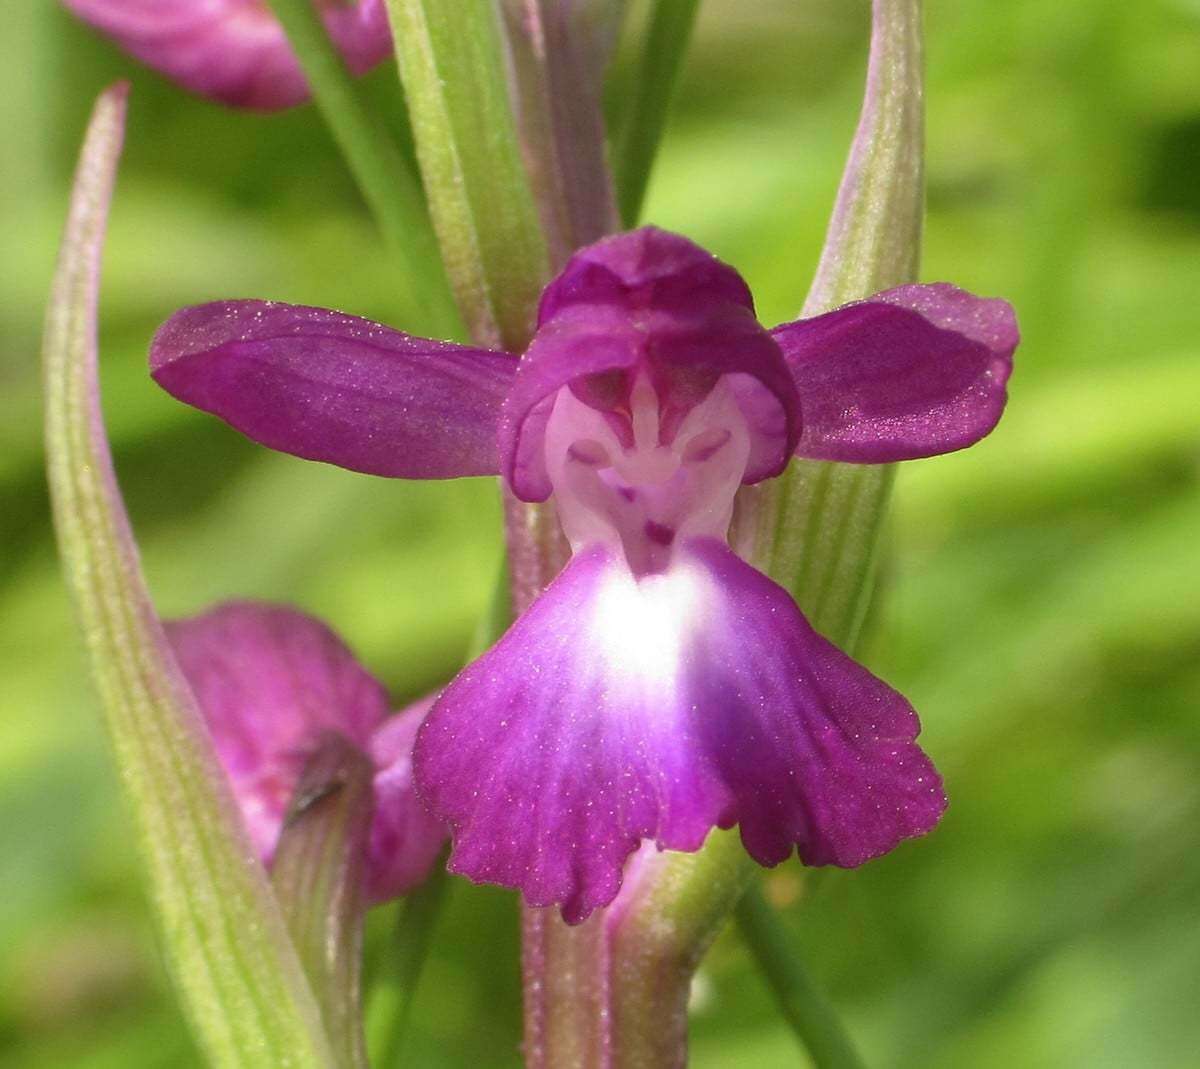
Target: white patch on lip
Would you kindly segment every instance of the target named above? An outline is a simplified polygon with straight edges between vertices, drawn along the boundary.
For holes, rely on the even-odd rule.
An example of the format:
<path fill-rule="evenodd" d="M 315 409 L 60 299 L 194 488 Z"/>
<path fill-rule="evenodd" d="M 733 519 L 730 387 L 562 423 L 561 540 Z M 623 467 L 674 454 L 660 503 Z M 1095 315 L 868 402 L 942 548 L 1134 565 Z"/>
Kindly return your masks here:
<path fill-rule="evenodd" d="M 685 559 L 677 559 L 666 571 L 636 579 L 623 563 L 612 565 L 598 587 L 590 612 L 589 636 L 604 665 L 647 698 L 668 697 L 675 688 L 691 636 L 703 629 L 713 603 L 710 577 Z"/>
<path fill-rule="evenodd" d="M 674 570 L 678 545 L 694 537 L 726 538 L 734 497 L 745 472 L 751 446 L 750 430 L 731 390 L 723 379 L 684 416 L 670 444 L 660 443 L 660 401 L 644 371 L 632 386 L 630 412 L 632 441 L 624 441 L 614 430 L 608 417 L 577 398 L 568 384 L 559 390 L 544 432 L 545 463 L 562 527 L 575 552 L 596 542 L 619 550 L 634 574 L 643 583 L 655 574 Z M 659 596 L 646 591 L 641 600 Z"/>

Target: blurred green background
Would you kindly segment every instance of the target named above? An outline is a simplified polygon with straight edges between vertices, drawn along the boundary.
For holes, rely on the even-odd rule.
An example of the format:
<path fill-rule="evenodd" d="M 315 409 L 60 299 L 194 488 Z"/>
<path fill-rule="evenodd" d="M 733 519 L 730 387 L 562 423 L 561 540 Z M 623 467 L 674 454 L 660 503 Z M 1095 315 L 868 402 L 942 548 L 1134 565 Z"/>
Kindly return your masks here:
<path fill-rule="evenodd" d="M 929 219 L 923 276 L 1010 298 L 1024 327 L 1009 411 L 996 434 L 970 452 L 906 466 L 900 474 L 881 591 L 863 659 L 915 701 L 953 802 L 938 832 L 856 872 L 820 872 L 803 882 L 794 862 L 770 875 L 767 890 L 873 1066 L 952 1069 L 1200 1066 L 1200 3 L 1195 0 L 928 0 Z M 462 655 L 500 553 L 495 487 L 483 480 L 421 485 L 369 479 L 267 453 L 152 387 L 143 358 L 152 329 L 177 306 L 223 296 L 258 296 L 327 305 L 396 322 L 401 284 L 311 108 L 269 118 L 231 113 L 188 97 L 135 65 L 44 0 L 15 0 L 0 35 L 0 267 L 0 657 L 0 1066 L 185 1066 L 197 1063 L 157 960 L 135 853 L 54 559 L 41 463 L 37 352 L 40 318 L 82 123 L 95 91 L 119 74 L 134 77 L 130 135 L 112 223 L 102 304 L 104 398 L 120 476 L 161 611 L 180 616 L 231 594 L 290 600 L 331 620 L 402 701 L 446 679 Z M 817 255 L 860 96 L 868 14 L 864 0 L 707 0 L 649 199 L 648 219 L 685 232 L 744 270 L 768 324 L 796 315 Z M 514 901 L 456 881 L 419 997 L 408 1065 L 516 1067 L 519 1020 Z M 701 1069 L 806 1065 L 733 931 L 725 933 L 705 963 L 694 993 L 694 1065 Z M 380 107 L 398 107 L 394 71 L 369 79 Z M 381 910 L 371 933 L 383 950 L 391 915 Z"/>

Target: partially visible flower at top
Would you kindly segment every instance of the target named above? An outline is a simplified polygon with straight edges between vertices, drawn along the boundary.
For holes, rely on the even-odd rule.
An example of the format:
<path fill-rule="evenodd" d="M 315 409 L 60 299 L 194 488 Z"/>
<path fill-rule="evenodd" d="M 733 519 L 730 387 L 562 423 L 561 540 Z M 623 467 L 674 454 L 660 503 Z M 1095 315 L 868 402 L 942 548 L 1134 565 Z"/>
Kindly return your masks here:
<path fill-rule="evenodd" d="M 322 622 L 290 608 L 254 602 L 229 602 L 192 618 L 165 623 L 166 630 L 183 673 L 195 694 L 254 845 L 262 861 L 269 865 L 303 768 L 328 732 L 338 733 L 369 756 L 375 765 L 374 808 L 369 835 L 365 890 L 368 902 L 379 903 L 398 896 L 425 879 L 446 838 L 445 828 L 428 814 L 412 787 L 412 747 L 419 726 L 432 702 L 427 699 L 391 717 L 385 689 L 360 665 L 342 641 Z"/>
<path fill-rule="evenodd" d="M 266 111 L 284 109 L 309 100 L 308 84 L 284 31 L 264 0 L 61 0 L 74 14 L 107 34 L 132 55 L 193 92 L 233 106 Z M 391 38 L 383 0 L 315 0 L 329 33 L 353 74 L 364 74 L 391 53 Z"/>
<path fill-rule="evenodd" d="M 855 866 L 936 825 L 945 805 L 940 778 L 915 741 L 920 726 L 908 701 L 811 629 L 788 593 L 735 555 L 725 542 L 738 487 L 779 475 L 793 455 L 858 463 L 884 463 L 955 451 L 988 434 L 1001 414 L 1017 331 L 1011 307 L 941 284 L 904 286 L 814 318 L 763 329 L 741 276 L 683 237 L 646 227 L 581 249 L 543 293 L 534 340 L 522 357 L 418 338 L 338 312 L 257 301 L 221 302 L 182 310 L 161 328 L 150 351 L 153 375 L 165 389 L 276 449 L 387 477 L 432 478 L 499 473 L 525 502 L 552 499 L 574 554 L 569 564 L 495 646 L 462 672 L 440 696 L 421 730 L 414 753 L 418 788 L 453 832 L 452 871 L 521 889 L 531 905 L 559 904 L 567 921 L 579 921 L 617 895 L 625 859 L 646 839 L 671 850 L 697 850 L 712 827 L 739 826 L 746 849 L 760 863 L 774 866 L 797 849 L 805 864 Z"/>

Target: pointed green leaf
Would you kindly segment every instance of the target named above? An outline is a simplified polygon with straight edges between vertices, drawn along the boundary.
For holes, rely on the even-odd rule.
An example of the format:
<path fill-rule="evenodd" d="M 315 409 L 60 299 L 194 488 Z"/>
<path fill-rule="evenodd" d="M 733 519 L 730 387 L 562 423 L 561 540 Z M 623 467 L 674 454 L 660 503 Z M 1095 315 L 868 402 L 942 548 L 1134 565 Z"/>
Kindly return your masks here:
<path fill-rule="evenodd" d="M 531 334 L 534 309 L 548 271 L 547 251 L 521 155 L 506 80 L 506 60 L 499 16 L 491 0 L 388 0 L 388 9 L 427 197 L 446 269 L 468 329 L 477 344 L 520 352 Z"/>
<path fill-rule="evenodd" d="M 820 262 L 803 314 L 814 315 L 881 290 L 917 280 L 924 201 L 922 28 L 920 0 L 874 0 L 872 32 L 864 102 Z M 749 558 L 791 592 L 817 629 L 845 648 L 853 648 L 868 605 L 876 546 L 894 475 L 893 466 L 840 464 L 796 459 L 781 478 L 745 496 L 742 512 L 754 516 L 749 530 L 740 532 L 749 545 Z"/>
<path fill-rule="evenodd" d="M 121 781 L 137 826 L 169 966 L 198 1039 L 213 1064 L 234 1067 L 327 1067 L 332 1059 L 317 1008 L 266 877 L 250 843 L 192 695 L 177 666 L 148 594 L 116 481 L 99 407 L 96 326 L 101 250 L 123 132 L 127 86 L 119 84 L 97 101 L 80 160 L 68 220 L 47 313 L 44 342 L 47 464 L 60 551 L 101 699 Z"/>
<path fill-rule="evenodd" d="M 625 226 L 638 224 L 653 164 L 666 122 L 675 87 L 699 8 L 699 0 L 654 0 L 643 45 L 639 55 L 623 122 L 617 133 L 613 159 L 620 216 Z"/>

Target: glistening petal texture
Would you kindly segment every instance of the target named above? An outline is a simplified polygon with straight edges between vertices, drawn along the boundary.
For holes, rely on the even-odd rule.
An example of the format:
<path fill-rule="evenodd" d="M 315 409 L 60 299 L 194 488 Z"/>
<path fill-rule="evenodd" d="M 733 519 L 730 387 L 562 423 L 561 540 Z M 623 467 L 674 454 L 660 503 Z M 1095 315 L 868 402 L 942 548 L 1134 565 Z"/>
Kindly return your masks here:
<path fill-rule="evenodd" d="M 368 845 L 367 895 L 369 902 L 378 903 L 395 898 L 424 881 L 437 858 L 447 837 L 445 826 L 434 819 L 416 794 L 412 765 L 412 751 L 417 731 L 434 702 L 432 697 L 417 702 L 386 720 L 372 736 L 369 753 L 377 769 L 374 779 L 375 808 Z"/>
<path fill-rule="evenodd" d="M 281 825 L 303 766 L 325 732 L 338 732 L 365 752 L 390 708 L 383 687 L 360 665 L 342 641 L 322 622 L 290 608 L 253 602 L 229 602 L 196 617 L 167 623 L 167 632 L 182 671 L 195 694 L 257 850 L 265 862 L 273 855 Z"/>
<path fill-rule="evenodd" d="M 736 306 L 753 313 L 754 307 L 750 290 L 736 270 L 683 236 L 650 225 L 605 238 L 575 252 L 560 274 L 543 290 L 538 316 L 539 327 L 557 316 L 565 308 L 574 305 L 606 305 L 627 306 L 631 303 L 672 308 L 687 313 L 702 304 Z"/>
<path fill-rule="evenodd" d="M 305 102 L 310 97 L 306 79 L 281 27 L 264 0 L 62 0 L 79 17 L 107 34 L 129 53 L 191 91 L 233 106 L 262 110 L 277 110 Z M 359 0 L 347 4 L 336 0 L 319 1 L 325 25 L 352 72 L 361 75 L 388 56 L 392 44 L 383 0 Z"/>
<path fill-rule="evenodd" d="M 749 292 L 737 272 L 685 238 L 650 226 L 602 240 L 577 252 L 542 295 L 537 333 L 523 357 L 502 417 L 500 445 L 504 475 L 523 500 L 544 500 L 551 492 L 543 455 L 544 431 L 556 393 L 566 385 L 609 372 L 648 373 L 666 407 L 674 407 L 678 397 L 695 404 L 720 376 L 730 376 L 751 432 L 752 449 L 744 481 L 753 482 L 779 474 L 791 456 L 801 429 L 795 387 L 777 344 L 756 321 Z"/>
<path fill-rule="evenodd" d="M 360 318 L 329 310 L 264 301 L 232 301 L 185 308 L 170 318 L 156 333 L 149 356 L 154 380 L 180 400 L 217 415 L 254 440 L 277 450 L 371 474 L 405 478 L 444 478 L 497 473 L 497 418 L 517 363 L 506 354 L 411 336 Z"/>
<path fill-rule="evenodd" d="M 892 462 L 941 454 L 969 446 L 991 432 L 1004 408 L 1013 352 L 1019 339 L 1013 308 L 1000 299 L 981 299 L 945 283 L 903 286 L 819 316 L 778 326 L 771 333 L 784 352 L 799 394 L 804 429 L 796 453 L 809 458 L 868 463 Z"/>
<path fill-rule="evenodd" d="M 496 646 L 450 684 L 425 722 L 414 751 L 418 784 L 436 814 L 450 823 L 454 842 L 450 868 L 471 878 L 519 888 L 532 906 L 561 905 L 565 920 L 578 922 L 616 896 L 625 859 L 646 838 L 668 849 L 697 850 L 711 827 L 740 824 L 747 850 L 762 864 L 776 865 L 796 848 L 806 863 L 855 866 L 934 826 L 945 804 L 938 775 L 914 741 L 920 726 L 908 702 L 813 631 L 786 592 L 740 560 L 720 541 L 700 538 L 685 545 L 668 572 L 635 582 L 615 552 L 597 544 L 582 551 Z"/>

